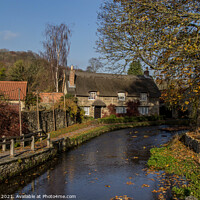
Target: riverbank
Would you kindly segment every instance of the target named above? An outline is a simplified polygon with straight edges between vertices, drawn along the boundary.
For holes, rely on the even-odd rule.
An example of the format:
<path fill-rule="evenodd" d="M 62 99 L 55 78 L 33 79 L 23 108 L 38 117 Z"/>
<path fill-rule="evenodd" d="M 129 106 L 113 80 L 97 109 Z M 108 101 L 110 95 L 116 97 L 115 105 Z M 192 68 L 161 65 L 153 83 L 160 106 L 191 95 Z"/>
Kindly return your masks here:
<path fill-rule="evenodd" d="M 182 140 L 184 136 L 177 136 L 172 139 L 170 143 L 161 148 L 155 148 L 151 149 L 151 156 L 148 161 L 148 165 L 150 169 L 157 170 L 163 170 L 167 173 L 174 174 L 173 179 L 173 186 L 172 190 L 174 193 L 174 199 L 184 199 L 188 196 L 194 196 L 200 200 L 200 170 L 199 153 L 196 153 L 184 145 Z M 154 191 L 161 194 L 167 190 L 163 186 L 163 190 Z M 180 179 L 186 179 L 181 182 Z"/>
<path fill-rule="evenodd" d="M 0 158 L 0 181 L 2 182 L 10 178 L 18 175 L 54 158 L 60 151 L 65 151 L 91 139 L 98 136 L 103 133 L 115 130 L 126 128 L 130 128 L 140 126 L 149 126 L 165 124 L 181 124 L 185 121 L 178 121 L 174 120 L 168 121 L 161 120 L 163 121 L 152 121 L 136 122 L 119 124 L 100 124 L 92 122 L 84 123 L 86 124 L 74 125 L 57 131 L 51 132 L 51 137 L 52 147 L 50 148 L 43 147 L 43 145 L 47 141 L 37 142 L 36 145 L 36 152 L 25 151 L 27 152 L 21 152 L 14 157 L 10 157 L 4 158 L 2 162 Z"/>

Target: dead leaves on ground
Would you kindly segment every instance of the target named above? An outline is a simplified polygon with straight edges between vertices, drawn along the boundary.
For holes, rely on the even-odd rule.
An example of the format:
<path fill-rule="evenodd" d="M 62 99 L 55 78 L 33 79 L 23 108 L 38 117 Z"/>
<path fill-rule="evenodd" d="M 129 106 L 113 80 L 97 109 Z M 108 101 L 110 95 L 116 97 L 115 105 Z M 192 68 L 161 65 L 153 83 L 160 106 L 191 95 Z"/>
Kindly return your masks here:
<path fill-rule="evenodd" d="M 126 196 L 128 195 L 125 195 L 121 196 L 116 196 L 110 199 L 111 200 L 133 200 L 133 198 Z"/>

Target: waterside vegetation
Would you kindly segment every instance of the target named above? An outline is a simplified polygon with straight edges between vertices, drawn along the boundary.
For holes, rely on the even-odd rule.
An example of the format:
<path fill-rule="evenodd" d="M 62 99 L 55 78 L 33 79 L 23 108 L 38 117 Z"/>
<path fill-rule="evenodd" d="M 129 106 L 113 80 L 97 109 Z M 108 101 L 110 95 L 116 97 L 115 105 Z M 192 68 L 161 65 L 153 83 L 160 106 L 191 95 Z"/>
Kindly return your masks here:
<path fill-rule="evenodd" d="M 186 196 L 190 196 L 191 195 L 200 198 L 200 156 L 199 154 L 194 152 L 187 147 L 180 141 L 181 137 L 177 135 L 168 143 L 168 144 L 160 148 L 155 148 L 151 149 L 151 156 L 149 160 L 148 161 L 148 165 L 151 169 L 158 170 L 164 170 L 166 173 L 173 174 L 177 175 L 186 179 L 186 182 L 179 187 L 175 186 L 173 186 L 172 191 L 173 191 L 175 196 L 176 196 L 180 199 L 185 199 Z"/>

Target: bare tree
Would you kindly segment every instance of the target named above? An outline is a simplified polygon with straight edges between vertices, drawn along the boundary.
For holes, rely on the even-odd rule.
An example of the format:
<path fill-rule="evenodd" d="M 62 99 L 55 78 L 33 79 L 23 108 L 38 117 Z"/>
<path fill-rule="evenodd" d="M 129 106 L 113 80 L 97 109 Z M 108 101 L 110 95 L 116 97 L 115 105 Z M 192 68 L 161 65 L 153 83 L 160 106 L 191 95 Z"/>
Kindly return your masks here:
<path fill-rule="evenodd" d="M 52 75 L 52 79 L 53 77 L 55 87 L 57 93 L 59 90 L 59 83 L 61 80 L 63 76 L 62 75 L 63 71 L 60 67 L 66 67 L 67 65 L 67 59 L 70 49 L 70 43 L 69 39 L 71 35 L 71 32 L 69 28 L 66 24 L 55 25 L 47 24 L 45 31 L 45 35 L 46 39 L 43 43 L 44 50 L 45 50 L 43 54 L 45 58 L 49 61 L 51 69 Z"/>
<path fill-rule="evenodd" d="M 96 58 L 93 58 L 89 59 L 88 63 L 89 61 L 89 65 L 86 70 L 86 71 L 91 72 L 96 72 L 103 68 L 103 64 L 99 61 L 100 60 Z"/>

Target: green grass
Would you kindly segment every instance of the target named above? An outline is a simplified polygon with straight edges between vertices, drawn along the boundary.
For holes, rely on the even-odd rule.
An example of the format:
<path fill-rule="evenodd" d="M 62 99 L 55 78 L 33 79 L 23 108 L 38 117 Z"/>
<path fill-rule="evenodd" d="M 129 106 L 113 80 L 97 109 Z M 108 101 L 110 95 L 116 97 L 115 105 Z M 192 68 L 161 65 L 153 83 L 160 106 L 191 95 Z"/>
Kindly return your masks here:
<path fill-rule="evenodd" d="M 71 126 L 65 128 L 59 129 L 60 130 L 50 132 L 51 138 L 54 138 L 60 135 L 67 133 L 73 132 L 87 127 L 93 124 L 93 121 L 90 121 L 85 123 L 79 124 L 75 124 Z"/>
<path fill-rule="evenodd" d="M 189 182 L 188 186 L 183 185 L 182 187 L 173 186 L 173 191 L 179 198 L 184 199 L 186 195 L 187 196 L 192 195 L 200 199 L 200 166 L 198 162 L 198 155 L 187 148 L 178 140 L 177 140 L 173 143 L 168 145 L 168 146 L 160 148 L 155 148 L 151 149 L 151 156 L 149 160 L 148 161 L 148 166 L 153 169 L 158 170 L 163 170 L 168 173 L 173 174 L 179 175 L 181 177 L 185 177 Z"/>

